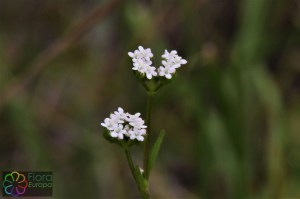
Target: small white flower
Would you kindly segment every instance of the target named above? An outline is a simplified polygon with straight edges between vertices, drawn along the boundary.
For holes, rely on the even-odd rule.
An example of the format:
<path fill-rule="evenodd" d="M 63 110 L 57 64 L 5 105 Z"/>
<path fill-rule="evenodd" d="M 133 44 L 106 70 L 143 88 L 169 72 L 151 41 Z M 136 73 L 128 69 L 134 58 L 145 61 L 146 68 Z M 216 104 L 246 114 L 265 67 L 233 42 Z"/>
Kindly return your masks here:
<path fill-rule="evenodd" d="M 144 139 L 143 135 L 147 134 L 146 133 L 146 131 L 147 130 L 143 129 L 134 128 L 133 130 L 129 131 L 130 137 L 131 140 L 136 139 L 140 141 L 143 141 Z"/>
<path fill-rule="evenodd" d="M 156 68 L 151 66 L 146 66 L 145 69 L 144 67 L 145 73 L 148 79 L 152 79 L 152 76 L 157 76 L 157 72 L 156 71 L 155 72 Z"/>
<path fill-rule="evenodd" d="M 109 118 L 106 118 L 104 121 L 104 123 L 101 123 L 102 126 L 107 128 L 109 130 L 114 130 L 118 125 L 118 123 L 114 121 Z"/>
<path fill-rule="evenodd" d="M 130 125 L 137 128 L 146 128 L 148 127 L 144 125 L 144 121 L 141 117 L 140 119 L 140 113 L 136 113 L 135 115 L 130 115 L 128 119 Z"/>
<path fill-rule="evenodd" d="M 127 54 L 135 60 L 140 59 L 145 59 L 146 61 L 150 61 L 150 58 L 154 57 L 153 56 L 153 55 L 150 48 L 144 49 L 141 45 L 140 47 L 139 45 L 138 50 L 133 51 L 135 52 L 130 52 Z"/>
<path fill-rule="evenodd" d="M 119 139 L 123 139 L 124 136 L 123 135 L 127 132 L 123 129 L 123 125 L 119 124 L 121 125 L 116 126 L 118 127 L 116 128 L 112 131 L 110 133 L 111 136 L 114 137 L 118 137 Z"/>
<path fill-rule="evenodd" d="M 130 124 L 129 126 L 128 124 L 124 126 L 124 130 L 126 131 L 124 134 L 129 137 L 129 135 L 130 137 L 129 132 L 131 129 Z"/>
<path fill-rule="evenodd" d="M 152 59 L 153 55 L 150 48 L 145 49 L 141 46 L 139 46 L 138 49 L 133 52 L 129 52 L 128 55 L 132 58 L 133 64 L 133 65 L 132 69 L 137 71 L 141 73 L 141 74 L 145 74 L 148 79 L 152 79 L 153 76 L 157 76 L 156 68 L 150 65 L 152 65 L 151 57 Z"/>
<path fill-rule="evenodd" d="M 115 117 L 119 117 L 117 118 L 122 119 L 124 120 L 127 116 L 127 115 L 122 108 L 119 107 L 117 112 L 116 110 L 114 113 Z"/>
<path fill-rule="evenodd" d="M 111 114 L 110 115 L 110 119 L 113 124 L 114 124 L 124 123 L 124 119 L 123 121 L 122 117 L 119 116 L 121 115 Z"/>
<path fill-rule="evenodd" d="M 159 67 L 158 72 L 160 76 L 165 76 L 167 79 L 171 79 L 172 77 L 172 73 L 173 75 L 176 71 L 176 69 L 169 66 L 164 67 L 160 66 L 162 67 Z"/>
<path fill-rule="evenodd" d="M 164 76 L 168 79 L 171 79 L 173 74 L 176 72 L 176 69 L 181 67 L 181 65 L 183 65 L 187 63 L 187 61 L 181 57 L 177 55 L 177 51 L 175 50 L 170 51 L 172 52 L 168 52 L 166 49 L 164 53 L 162 56 L 163 59 L 162 64 L 164 66 L 160 66 L 158 70 L 159 76 Z"/>
<path fill-rule="evenodd" d="M 172 57 L 177 55 L 177 51 L 175 50 L 173 50 L 169 53 L 166 49 L 164 53 L 162 56 L 162 58 L 166 59 L 170 59 Z"/>
<path fill-rule="evenodd" d="M 110 114 L 110 117 L 105 119 L 103 123 L 100 124 L 108 130 L 111 137 L 116 138 L 120 140 L 124 139 L 125 136 L 133 140 L 135 139 L 139 141 L 143 141 L 146 134 L 146 127 L 144 124 L 144 120 L 140 117 L 141 113 L 137 113 L 133 115 L 126 113 L 123 109 L 119 107 L 117 111 L 116 111 L 112 114 Z"/>
<path fill-rule="evenodd" d="M 136 59 L 133 64 L 133 65 L 132 69 L 135 70 L 136 70 L 143 74 L 146 73 L 148 67 L 151 67 L 152 62 L 150 61 L 146 61 L 142 59 Z M 153 67 L 154 69 L 156 68 L 154 67 Z"/>

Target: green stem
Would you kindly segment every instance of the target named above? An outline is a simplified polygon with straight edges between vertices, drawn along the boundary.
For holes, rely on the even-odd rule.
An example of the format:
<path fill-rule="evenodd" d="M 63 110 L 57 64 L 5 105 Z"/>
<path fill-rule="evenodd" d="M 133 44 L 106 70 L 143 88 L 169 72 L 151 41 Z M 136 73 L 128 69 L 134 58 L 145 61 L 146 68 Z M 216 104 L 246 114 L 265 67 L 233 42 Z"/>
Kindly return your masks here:
<path fill-rule="evenodd" d="M 128 148 L 124 148 L 126 156 L 127 161 L 130 168 L 132 174 L 137 185 L 139 191 L 143 199 L 150 199 L 150 198 L 149 194 L 148 189 L 143 188 L 145 187 L 144 185 L 139 183 L 138 176 L 136 176 L 135 168 L 131 157 L 131 154 Z"/>
<path fill-rule="evenodd" d="M 129 149 L 125 148 L 125 152 L 128 164 L 130 168 L 132 174 L 135 180 L 136 181 L 137 181 L 135 173 L 134 165 L 131 157 L 131 153 L 130 153 Z"/>
<path fill-rule="evenodd" d="M 136 173 L 129 149 L 126 147 L 124 147 L 125 152 L 127 160 L 128 163 L 132 174 L 138 187 L 138 189 L 143 199 L 148 199 L 150 198 L 149 194 L 148 181 L 150 173 L 149 170 L 150 146 L 151 126 L 151 113 L 152 107 L 153 95 L 152 93 L 148 93 L 147 105 L 146 110 L 146 119 L 147 131 L 147 135 L 145 139 L 144 152 L 144 160 L 143 164 L 144 172 L 144 179 L 143 183 L 140 182 L 138 178 L 139 178 L 138 174 Z"/>
<path fill-rule="evenodd" d="M 145 174 L 145 179 L 148 180 L 149 178 L 150 173 L 149 172 L 149 165 L 150 149 L 151 125 L 151 112 L 152 108 L 153 94 L 149 93 L 148 92 L 147 104 L 146 113 L 146 117 L 147 133 L 147 137 L 145 138 L 144 153 L 144 159 L 143 166 Z"/>

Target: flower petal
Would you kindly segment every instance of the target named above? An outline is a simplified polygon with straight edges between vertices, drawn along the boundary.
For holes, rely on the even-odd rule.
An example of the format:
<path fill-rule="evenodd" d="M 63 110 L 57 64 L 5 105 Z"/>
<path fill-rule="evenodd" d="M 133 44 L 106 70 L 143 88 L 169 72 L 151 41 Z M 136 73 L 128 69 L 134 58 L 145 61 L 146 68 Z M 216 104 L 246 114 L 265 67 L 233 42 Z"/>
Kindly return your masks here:
<path fill-rule="evenodd" d="M 134 57 L 136 55 L 134 53 L 130 52 L 128 52 L 128 54 L 130 57 Z"/>

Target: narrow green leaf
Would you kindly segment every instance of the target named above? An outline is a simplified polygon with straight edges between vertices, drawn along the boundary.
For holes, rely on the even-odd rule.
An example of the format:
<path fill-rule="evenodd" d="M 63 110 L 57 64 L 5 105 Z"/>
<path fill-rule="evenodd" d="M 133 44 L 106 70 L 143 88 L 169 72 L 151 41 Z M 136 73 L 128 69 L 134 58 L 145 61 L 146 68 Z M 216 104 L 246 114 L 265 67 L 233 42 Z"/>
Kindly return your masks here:
<path fill-rule="evenodd" d="M 150 154 L 150 158 L 148 168 L 149 168 L 148 175 L 150 175 L 151 170 L 155 163 L 163 140 L 165 135 L 165 132 L 166 131 L 162 130 L 159 135 L 155 142 L 155 143 L 152 149 Z"/>

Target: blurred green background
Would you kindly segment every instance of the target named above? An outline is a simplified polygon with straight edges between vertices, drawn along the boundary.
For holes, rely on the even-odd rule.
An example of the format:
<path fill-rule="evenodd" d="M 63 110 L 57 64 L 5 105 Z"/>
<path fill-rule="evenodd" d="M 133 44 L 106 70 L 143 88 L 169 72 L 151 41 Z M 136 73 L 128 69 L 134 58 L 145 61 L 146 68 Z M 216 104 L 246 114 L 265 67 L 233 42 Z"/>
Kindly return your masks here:
<path fill-rule="evenodd" d="M 146 0 L 141 1 L 125 0 L 42 0 L 0 0 L 0 170 L 54 171 L 54 198 L 140 198 L 122 151 L 118 146 L 108 143 L 102 136 L 102 129 L 99 124 L 111 112 L 120 106 L 130 113 L 140 112 L 145 116 L 146 94 L 132 74 L 131 61 L 127 54 L 139 45 L 150 47 L 155 55 L 156 66 L 160 65 L 160 56 L 165 49 L 174 49 L 189 62 L 181 68 L 175 80 L 161 90 L 155 98 L 153 114 L 153 130 L 156 135 L 161 129 L 165 129 L 167 134 L 150 181 L 152 198 L 188 198 L 231 199 L 240 198 L 295 199 L 300 198 L 300 23 L 300 2 L 296 0 L 201 0 L 178 1 Z M 133 147 L 134 160 L 141 165 L 143 147 Z"/>

